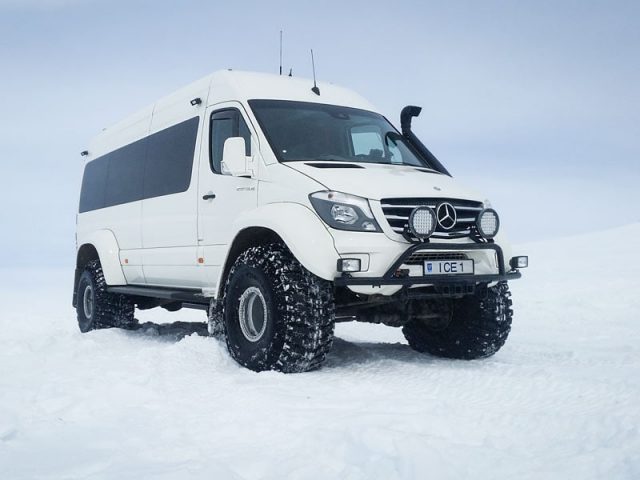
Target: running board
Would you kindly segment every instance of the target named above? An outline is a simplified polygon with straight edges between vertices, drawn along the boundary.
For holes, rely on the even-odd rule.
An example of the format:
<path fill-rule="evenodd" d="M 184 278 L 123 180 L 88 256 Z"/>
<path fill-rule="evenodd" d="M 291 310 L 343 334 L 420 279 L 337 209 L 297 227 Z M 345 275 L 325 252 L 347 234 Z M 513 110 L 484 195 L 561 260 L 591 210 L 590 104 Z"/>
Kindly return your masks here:
<path fill-rule="evenodd" d="M 160 287 L 156 287 L 134 286 L 129 285 L 125 286 L 118 286 L 108 287 L 107 290 L 110 293 L 120 294 L 170 300 L 176 302 L 181 302 L 187 306 L 187 304 L 205 305 L 209 305 L 209 299 L 204 297 L 200 289 L 176 289 Z"/>

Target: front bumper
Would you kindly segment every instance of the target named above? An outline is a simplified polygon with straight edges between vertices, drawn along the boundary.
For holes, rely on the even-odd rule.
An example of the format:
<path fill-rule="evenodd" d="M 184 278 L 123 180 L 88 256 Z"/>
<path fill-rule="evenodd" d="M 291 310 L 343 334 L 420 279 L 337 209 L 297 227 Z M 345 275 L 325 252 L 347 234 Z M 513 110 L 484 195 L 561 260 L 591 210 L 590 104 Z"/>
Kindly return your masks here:
<path fill-rule="evenodd" d="M 473 244 L 465 243 L 461 244 L 443 243 L 426 243 L 414 245 L 405 251 L 387 271 L 382 277 L 355 277 L 345 272 L 334 279 L 335 286 L 373 286 L 377 287 L 385 285 L 401 286 L 420 285 L 465 284 L 490 283 L 500 281 L 506 281 L 521 278 L 521 273 L 514 269 L 506 271 L 504 255 L 500 246 L 494 243 L 485 243 Z M 445 250 L 450 251 L 455 249 L 466 250 L 493 250 L 496 254 L 498 265 L 498 274 L 445 275 L 411 276 L 402 274 L 400 268 L 411 255 L 417 251 L 432 251 Z"/>

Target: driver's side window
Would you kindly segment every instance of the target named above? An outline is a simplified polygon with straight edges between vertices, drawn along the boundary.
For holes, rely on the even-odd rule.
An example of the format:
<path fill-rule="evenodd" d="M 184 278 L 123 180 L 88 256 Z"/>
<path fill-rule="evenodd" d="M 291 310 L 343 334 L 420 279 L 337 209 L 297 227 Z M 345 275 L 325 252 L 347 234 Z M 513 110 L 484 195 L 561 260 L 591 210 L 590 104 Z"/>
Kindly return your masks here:
<path fill-rule="evenodd" d="M 216 173 L 222 173 L 222 162 L 224 143 L 228 138 L 235 137 L 243 137 L 245 141 L 245 154 L 251 157 L 251 135 L 249 129 L 240 112 L 236 109 L 225 109 L 212 113 L 210 121 L 210 162 L 212 170 Z"/>
<path fill-rule="evenodd" d="M 388 154 L 389 152 L 390 163 L 395 164 L 403 164 L 403 158 L 401 152 L 396 143 L 395 139 L 388 135 L 387 136 L 387 140 L 386 142 Z"/>

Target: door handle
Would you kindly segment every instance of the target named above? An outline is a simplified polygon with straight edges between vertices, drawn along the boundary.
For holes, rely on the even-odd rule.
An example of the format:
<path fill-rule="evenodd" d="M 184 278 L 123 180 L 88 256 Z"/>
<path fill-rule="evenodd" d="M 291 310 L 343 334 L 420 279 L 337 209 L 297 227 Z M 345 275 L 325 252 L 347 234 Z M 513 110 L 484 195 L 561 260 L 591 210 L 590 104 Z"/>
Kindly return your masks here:
<path fill-rule="evenodd" d="M 207 193 L 201 198 L 204 200 L 211 200 L 216 198 L 216 195 L 213 193 Z"/>

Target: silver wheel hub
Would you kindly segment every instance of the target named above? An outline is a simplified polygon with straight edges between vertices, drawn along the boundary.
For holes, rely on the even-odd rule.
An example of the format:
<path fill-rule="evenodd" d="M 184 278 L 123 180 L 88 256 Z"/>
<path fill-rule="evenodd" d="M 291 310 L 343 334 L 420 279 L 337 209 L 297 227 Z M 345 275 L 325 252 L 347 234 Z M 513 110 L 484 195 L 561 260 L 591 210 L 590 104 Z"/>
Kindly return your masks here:
<path fill-rule="evenodd" d="M 93 315 L 94 309 L 94 298 L 93 289 L 91 285 L 86 285 L 83 295 L 83 306 L 84 314 L 87 319 L 91 319 Z"/>
<path fill-rule="evenodd" d="M 239 324 L 242 332 L 246 339 L 251 342 L 257 342 L 263 335 L 266 329 L 267 321 L 267 309 L 266 302 L 262 293 L 258 287 L 248 287 L 239 298 Z"/>

